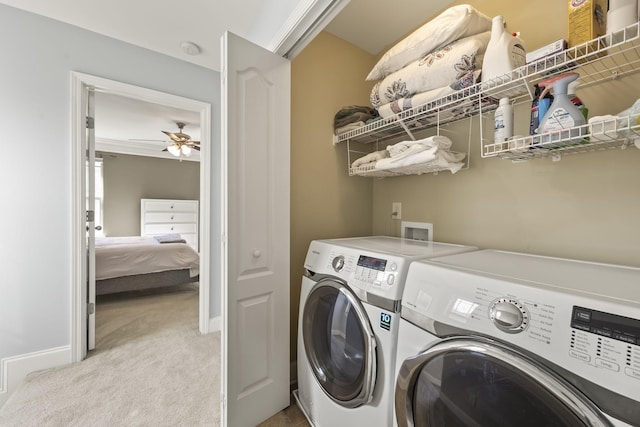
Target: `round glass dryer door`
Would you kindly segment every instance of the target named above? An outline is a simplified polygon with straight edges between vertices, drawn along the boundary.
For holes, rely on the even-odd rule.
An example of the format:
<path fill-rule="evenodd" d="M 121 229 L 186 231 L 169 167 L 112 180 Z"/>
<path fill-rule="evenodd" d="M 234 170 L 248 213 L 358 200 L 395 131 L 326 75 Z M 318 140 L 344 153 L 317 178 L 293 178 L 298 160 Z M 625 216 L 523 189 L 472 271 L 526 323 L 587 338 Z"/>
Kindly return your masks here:
<path fill-rule="evenodd" d="M 498 343 L 490 340 L 469 338 L 444 340 L 403 363 L 396 383 L 396 415 L 399 426 L 441 427 L 508 427 L 512 426 L 527 427 L 612 426 L 592 403 L 573 387 L 533 360 Z"/>
<path fill-rule="evenodd" d="M 376 343 L 374 334 L 365 310 L 357 297 L 344 283 L 330 279 L 323 279 L 312 288 L 305 302 L 302 322 L 304 347 L 312 372 L 323 390 L 332 400 L 343 406 L 353 408 L 369 402 L 372 398 L 376 375 Z"/>

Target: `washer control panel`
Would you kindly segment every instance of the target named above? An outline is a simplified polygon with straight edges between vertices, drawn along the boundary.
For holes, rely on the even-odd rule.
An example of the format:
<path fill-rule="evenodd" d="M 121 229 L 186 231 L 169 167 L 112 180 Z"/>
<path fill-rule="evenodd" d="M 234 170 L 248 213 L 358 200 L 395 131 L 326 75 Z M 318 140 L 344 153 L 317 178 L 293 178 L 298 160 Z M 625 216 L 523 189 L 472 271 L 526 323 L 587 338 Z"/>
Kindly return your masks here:
<path fill-rule="evenodd" d="M 393 286 L 395 282 L 395 275 L 398 267 L 396 261 L 364 255 L 359 255 L 353 277 L 353 279 L 366 287 L 369 285 L 381 287 L 384 286 Z"/>
<path fill-rule="evenodd" d="M 380 256 L 371 253 L 367 254 L 358 251 L 342 250 L 334 250 L 329 253 L 327 268 L 331 273 L 346 280 L 353 289 L 362 297 L 368 293 L 372 293 L 382 297 L 394 300 L 400 300 L 403 291 L 399 285 L 401 281 L 405 263 L 402 258 L 393 256 Z"/>

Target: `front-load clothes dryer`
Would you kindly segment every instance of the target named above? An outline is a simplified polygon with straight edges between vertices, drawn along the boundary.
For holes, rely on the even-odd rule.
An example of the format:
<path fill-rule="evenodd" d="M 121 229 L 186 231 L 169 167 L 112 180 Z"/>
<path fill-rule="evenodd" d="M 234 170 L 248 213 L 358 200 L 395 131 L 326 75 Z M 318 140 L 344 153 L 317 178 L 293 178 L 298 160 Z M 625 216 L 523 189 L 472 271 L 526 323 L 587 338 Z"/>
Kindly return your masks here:
<path fill-rule="evenodd" d="M 537 427 L 542 426 L 640 426 L 640 268 L 628 267 L 490 250 L 483 250 L 411 263 L 403 295 L 396 367 L 395 415 L 398 425 L 427 427 L 458 426 L 492 427 L 497 426 Z"/>
<path fill-rule="evenodd" d="M 345 239 L 311 241 L 305 262 L 305 274 L 302 281 L 298 330 L 298 389 L 294 394 L 300 407 L 312 425 L 319 427 L 330 426 L 391 426 L 393 417 L 393 402 L 395 355 L 399 317 L 400 300 L 409 263 L 415 260 L 475 250 L 475 247 L 388 237 L 366 237 Z"/>

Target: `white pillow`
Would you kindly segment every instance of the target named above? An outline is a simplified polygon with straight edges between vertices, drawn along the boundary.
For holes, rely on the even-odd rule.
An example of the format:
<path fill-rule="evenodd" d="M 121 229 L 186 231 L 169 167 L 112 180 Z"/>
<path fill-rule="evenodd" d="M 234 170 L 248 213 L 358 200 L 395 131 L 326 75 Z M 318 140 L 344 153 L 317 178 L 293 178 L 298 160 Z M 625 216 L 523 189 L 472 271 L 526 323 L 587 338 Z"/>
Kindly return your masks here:
<path fill-rule="evenodd" d="M 448 86 L 475 71 L 482 69 L 483 57 L 490 39 L 490 30 L 473 36 L 463 38 L 430 53 L 414 61 L 375 84 L 370 96 L 370 101 L 375 108 L 398 99 L 442 87 Z"/>
<path fill-rule="evenodd" d="M 491 26 L 491 19 L 468 4 L 463 4 L 451 7 L 415 31 L 386 52 L 370 72 L 366 79 L 370 81 L 382 79 L 428 53 L 453 41 L 490 30 Z"/>

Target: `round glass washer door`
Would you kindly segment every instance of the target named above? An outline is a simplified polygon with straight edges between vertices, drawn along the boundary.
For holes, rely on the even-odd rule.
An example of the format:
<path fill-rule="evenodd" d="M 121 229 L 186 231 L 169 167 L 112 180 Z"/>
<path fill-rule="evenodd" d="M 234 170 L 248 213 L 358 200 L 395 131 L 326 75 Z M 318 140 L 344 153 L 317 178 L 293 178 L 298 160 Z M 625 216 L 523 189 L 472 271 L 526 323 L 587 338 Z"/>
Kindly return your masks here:
<path fill-rule="evenodd" d="M 524 355 L 497 342 L 482 338 L 454 338 L 441 341 L 415 356 L 404 361 L 397 378 L 395 399 L 396 415 L 398 426 L 442 427 L 510 427 L 556 427 L 613 426 L 596 406 L 571 385 L 540 364 Z"/>
<path fill-rule="evenodd" d="M 366 312 L 356 295 L 343 282 L 333 279 L 321 279 L 311 290 L 306 300 L 303 311 L 302 332 L 305 351 L 311 369 L 322 390 L 334 401 L 342 406 L 352 408 L 368 403 L 372 399 L 376 376 L 376 340 Z"/>

